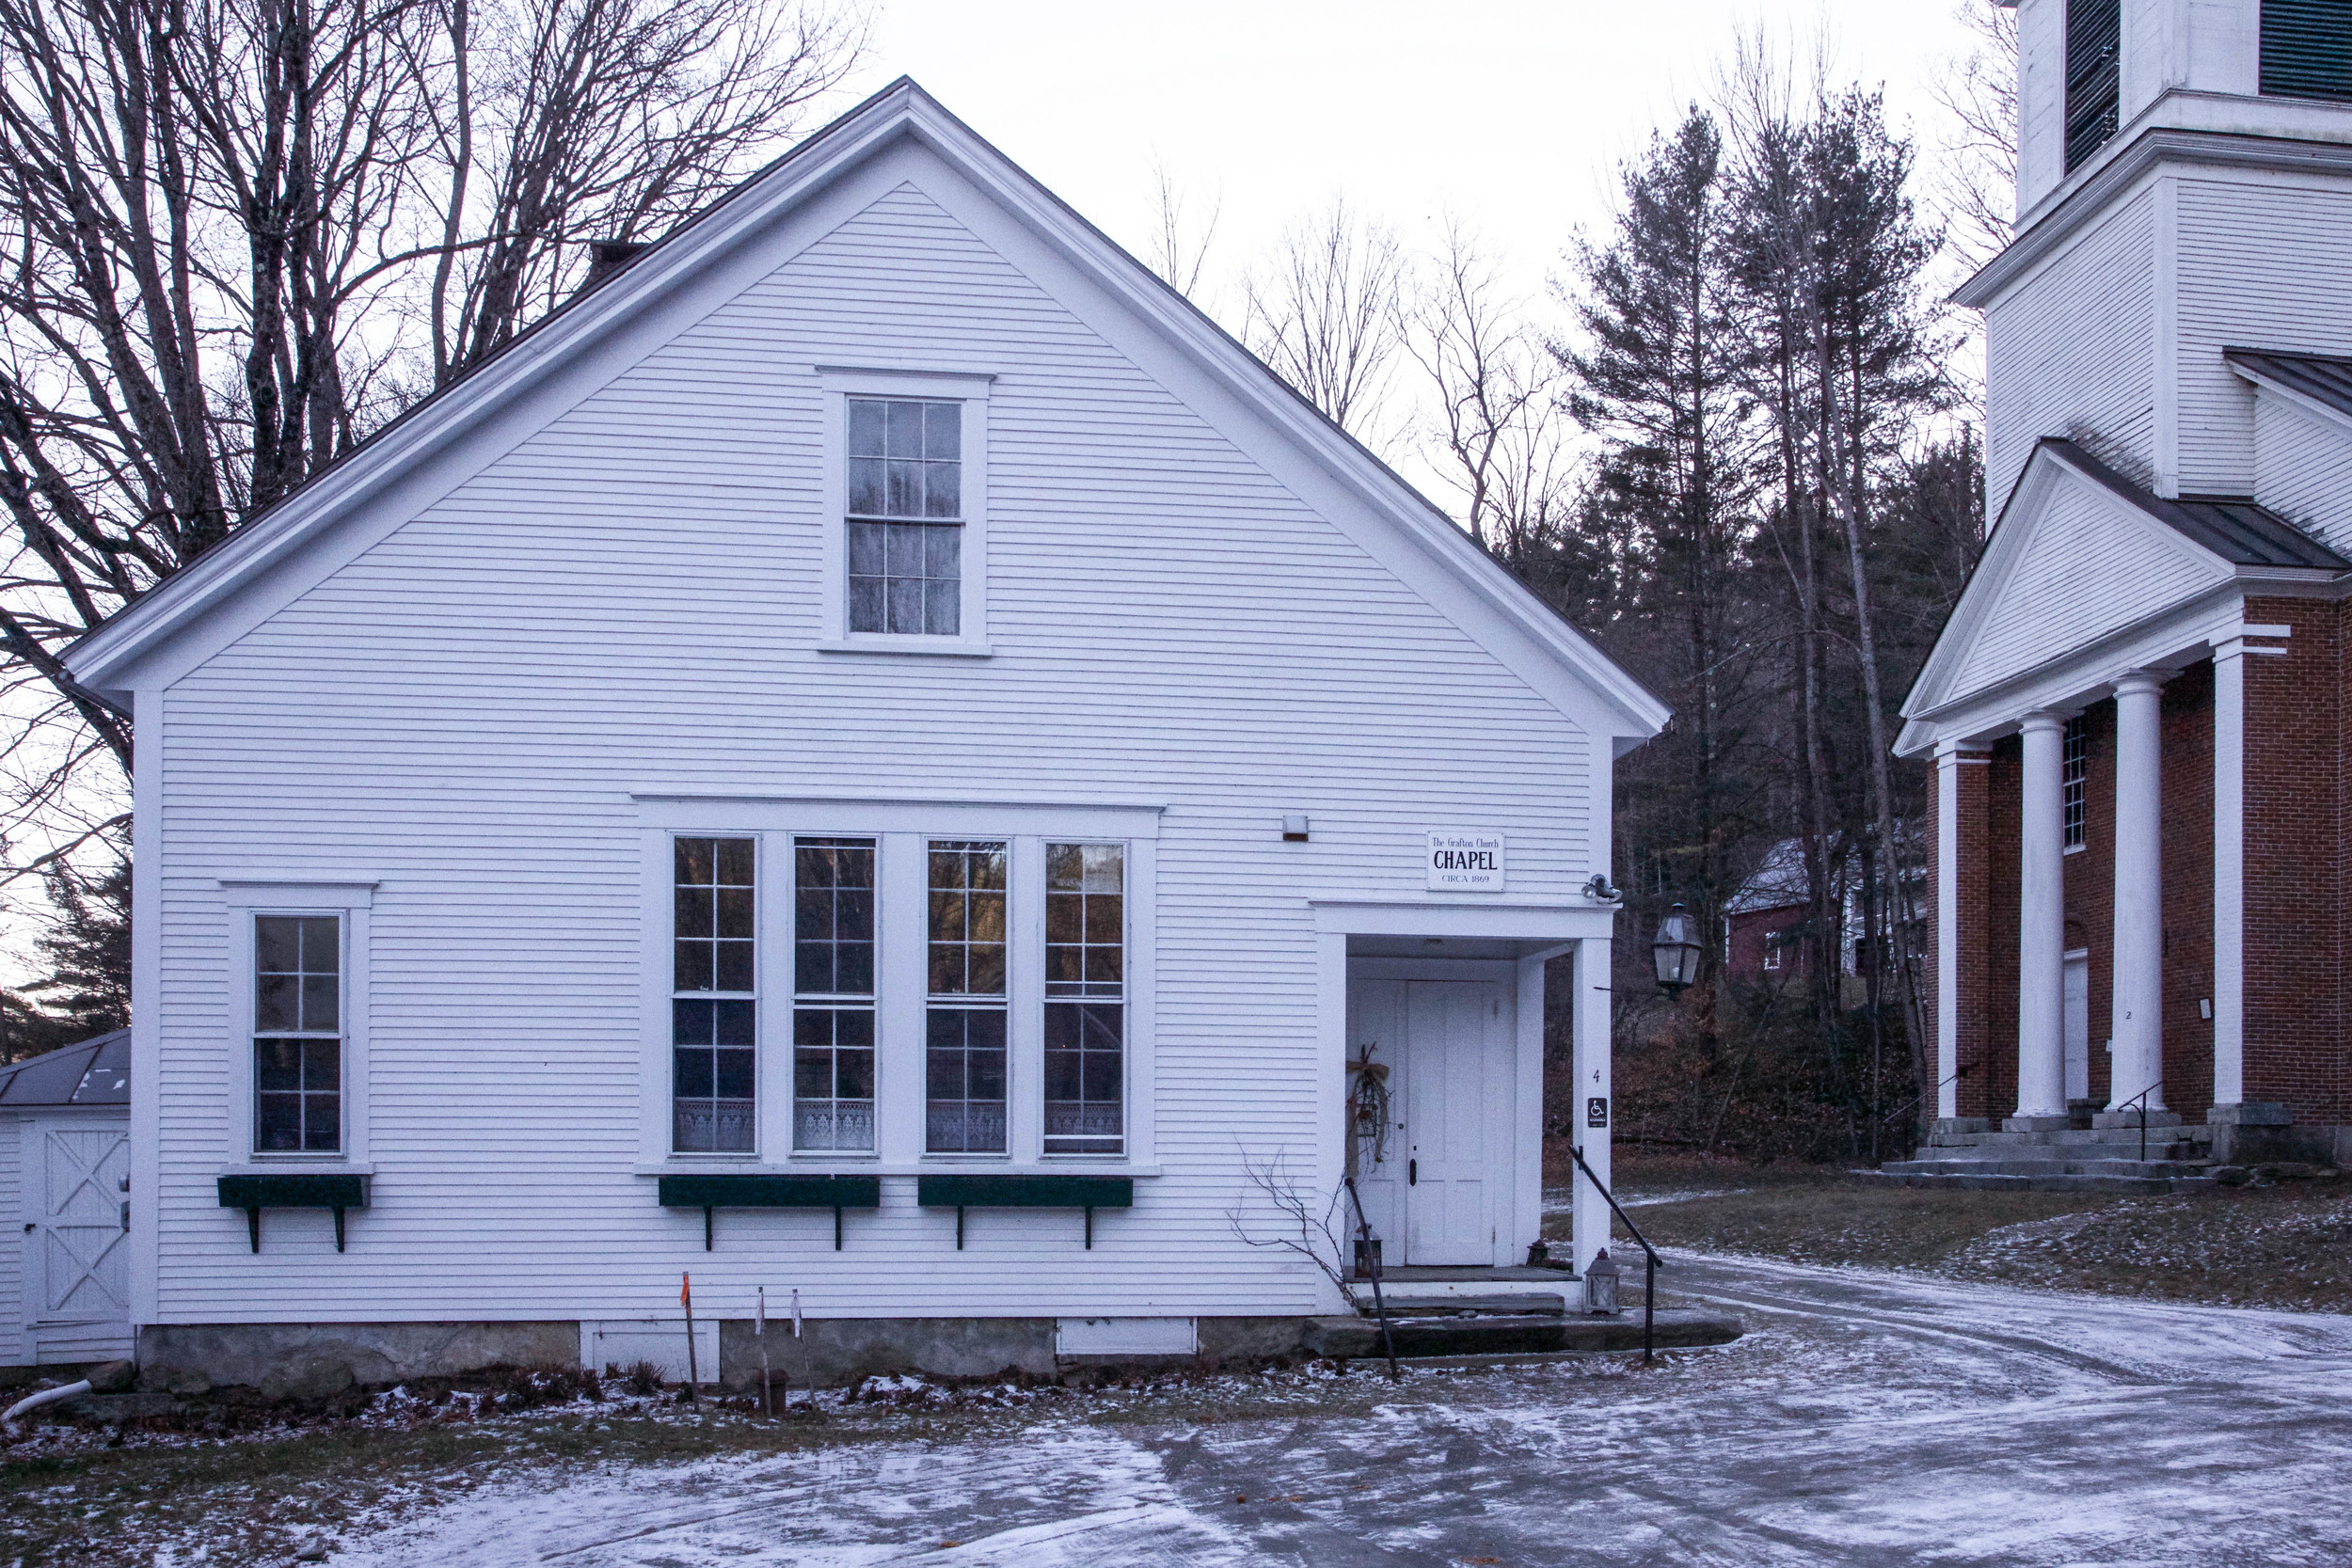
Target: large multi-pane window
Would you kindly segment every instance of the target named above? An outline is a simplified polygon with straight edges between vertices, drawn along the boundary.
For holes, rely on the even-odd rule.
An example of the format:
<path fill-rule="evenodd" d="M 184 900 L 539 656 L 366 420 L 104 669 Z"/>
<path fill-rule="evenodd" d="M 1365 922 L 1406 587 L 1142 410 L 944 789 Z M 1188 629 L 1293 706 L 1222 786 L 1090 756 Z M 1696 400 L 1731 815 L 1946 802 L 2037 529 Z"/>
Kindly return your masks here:
<path fill-rule="evenodd" d="M 2079 715 L 2066 721 L 2062 736 L 2061 763 L 2061 789 L 2063 845 L 2068 847 L 2079 847 L 2087 843 L 2089 751 L 2086 720 Z"/>
<path fill-rule="evenodd" d="M 2119 126 L 2120 96 L 2121 0 L 2067 0 L 2065 56 L 2065 168 L 2071 173 L 2117 133 Z"/>
<path fill-rule="evenodd" d="M 848 412 L 847 481 L 848 628 L 852 632 L 955 636 L 961 632 L 962 516 L 961 404 L 907 399 L 850 398 Z"/>
<path fill-rule="evenodd" d="M 342 1003 L 342 920 L 337 915 L 260 916 L 254 918 L 255 992 L 253 1046 L 255 1066 L 255 1149 L 271 1153 L 329 1153 L 341 1151 Z"/>
<path fill-rule="evenodd" d="M 1049 844 L 1046 847 L 1046 966 L 1044 1037 L 1044 1152 L 1050 1154 L 1118 1154 L 1124 1149 L 1125 933 L 1124 853 L 1119 845 Z"/>
<path fill-rule="evenodd" d="M 752 838 L 680 837 L 674 840 L 673 1148 L 681 1152 L 750 1152 L 755 1148 L 755 1066 L 757 1033 L 755 842 Z"/>
<path fill-rule="evenodd" d="M 2352 0 L 2263 0 L 2260 8 L 2260 89 L 2263 94 L 2352 102 Z"/>
<path fill-rule="evenodd" d="M 1004 1152 L 1006 1142 L 1008 844 L 989 841 L 933 841 L 929 847 L 927 1058 L 927 1146 L 930 1152 Z"/>
<path fill-rule="evenodd" d="M 876 842 L 869 838 L 803 837 L 795 841 L 794 1070 L 793 1145 L 797 1150 L 871 1150 L 875 1148 Z"/>

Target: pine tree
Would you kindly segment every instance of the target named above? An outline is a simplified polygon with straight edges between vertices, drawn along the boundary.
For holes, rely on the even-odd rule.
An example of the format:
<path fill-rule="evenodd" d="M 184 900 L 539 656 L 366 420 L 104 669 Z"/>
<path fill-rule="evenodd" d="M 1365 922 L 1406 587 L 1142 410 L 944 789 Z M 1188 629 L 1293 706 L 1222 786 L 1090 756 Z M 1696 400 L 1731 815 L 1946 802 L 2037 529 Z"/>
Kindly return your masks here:
<path fill-rule="evenodd" d="M 34 941 L 51 965 L 49 973 L 24 989 L 42 999 L 45 1010 L 63 1033 L 62 1044 L 129 1026 L 131 1006 L 131 865 L 122 857 L 103 876 L 93 879 L 65 867 L 47 877 L 49 894 L 61 917 L 56 927 Z"/>
<path fill-rule="evenodd" d="M 1709 947 L 1694 991 L 1699 1035 L 1711 1044 L 1720 907 L 1730 890 L 1729 846 L 1745 832 L 1750 784 L 1737 776 L 1736 754 L 1744 744 L 1743 694 L 1750 664 L 1741 622 L 1747 515 L 1753 483 L 1751 420 L 1736 381 L 1737 338 L 1725 298 L 1723 143 L 1711 117 L 1694 107 L 1672 135 L 1656 137 L 1645 158 L 1623 174 L 1624 203 L 1607 245 L 1582 247 L 1578 257 L 1580 293 L 1570 301 L 1582 341 L 1556 351 L 1570 380 L 1566 407 L 1603 445 L 1589 509 L 1627 520 L 1634 543 L 1622 621 L 1603 641 L 1659 682 L 1677 715 L 1667 734 L 1623 764 L 1623 829 L 1646 840 L 1635 857 L 1652 868 L 1635 879 L 1636 911 L 1676 900 L 1689 905 Z"/>

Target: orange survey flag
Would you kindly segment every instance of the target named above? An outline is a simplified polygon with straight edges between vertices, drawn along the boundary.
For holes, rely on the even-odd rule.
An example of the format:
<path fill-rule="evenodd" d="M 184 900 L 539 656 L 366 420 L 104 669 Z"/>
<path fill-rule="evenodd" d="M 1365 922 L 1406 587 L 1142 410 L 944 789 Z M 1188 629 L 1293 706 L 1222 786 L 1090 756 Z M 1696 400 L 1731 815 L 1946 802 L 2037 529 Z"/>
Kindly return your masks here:
<path fill-rule="evenodd" d="M 691 1306 L 691 1273 L 682 1273 L 681 1306 Z"/>

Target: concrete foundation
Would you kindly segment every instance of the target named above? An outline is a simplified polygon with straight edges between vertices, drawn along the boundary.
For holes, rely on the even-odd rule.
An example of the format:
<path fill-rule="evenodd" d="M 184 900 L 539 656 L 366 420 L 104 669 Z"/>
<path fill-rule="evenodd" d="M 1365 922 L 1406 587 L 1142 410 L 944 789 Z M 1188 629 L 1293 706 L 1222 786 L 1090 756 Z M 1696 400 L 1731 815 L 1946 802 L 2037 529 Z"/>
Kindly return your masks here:
<path fill-rule="evenodd" d="M 495 1366 L 575 1366 L 580 1359 L 580 1327 L 576 1322 L 535 1323 L 155 1325 L 142 1331 L 139 1341 L 140 1385 L 147 1389 L 193 1395 L 229 1387 L 252 1388 L 271 1398 L 316 1398 L 421 1377 L 453 1376 Z M 1049 1379 L 1079 1367 L 1242 1365 L 1307 1354 L 1311 1318 L 1235 1317 L 1199 1319 L 1197 1355 L 1058 1357 L 1053 1318 L 809 1320 L 796 1341 L 787 1321 L 770 1320 L 766 1340 L 771 1369 L 793 1388 L 843 1387 L 867 1376 L 914 1373 L 947 1378 L 981 1378 L 1011 1373 Z M 746 1392 L 757 1386 L 761 1345 L 749 1320 L 720 1321 L 718 1381 L 730 1391 Z"/>
<path fill-rule="evenodd" d="M 516 1323 L 148 1325 L 139 1332 L 140 1386 L 193 1395 L 217 1387 L 250 1387 L 271 1397 L 317 1398 L 355 1386 L 389 1386 L 413 1377 L 452 1375 L 496 1366 L 577 1365 L 580 1335 L 576 1322 Z"/>

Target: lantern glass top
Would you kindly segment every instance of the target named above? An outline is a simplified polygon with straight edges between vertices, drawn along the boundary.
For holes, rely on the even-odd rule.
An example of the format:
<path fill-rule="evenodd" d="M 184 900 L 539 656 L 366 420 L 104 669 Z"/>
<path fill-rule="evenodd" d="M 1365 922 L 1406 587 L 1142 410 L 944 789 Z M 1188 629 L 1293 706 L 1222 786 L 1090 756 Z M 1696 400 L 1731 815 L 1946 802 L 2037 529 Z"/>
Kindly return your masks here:
<path fill-rule="evenodd" d="M 1677 902 L 1661 922 L 1652 945 L 1658 983 L 1663 990 L 1673 993 L 1692 985 L 1696 980 L 1701 948 L 1695 935 L 1695 926 L 1683 904 Z"/>

